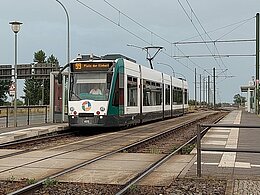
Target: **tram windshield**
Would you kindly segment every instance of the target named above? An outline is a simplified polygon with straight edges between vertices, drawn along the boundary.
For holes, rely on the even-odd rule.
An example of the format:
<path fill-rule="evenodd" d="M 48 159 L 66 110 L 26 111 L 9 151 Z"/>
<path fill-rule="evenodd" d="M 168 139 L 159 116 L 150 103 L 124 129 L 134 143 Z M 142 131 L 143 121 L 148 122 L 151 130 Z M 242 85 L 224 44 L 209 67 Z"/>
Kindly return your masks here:
<path fill-rule="evenodd" d="M 74 101 L 86 99 L 90 100 L 103 101 L 107 101 L 109 97 L 109 94 L 112 76 L 112 72 L 90 72 L 86 73 L 71 73 L 71 79 L 70 96 L 70 100 Z"/>

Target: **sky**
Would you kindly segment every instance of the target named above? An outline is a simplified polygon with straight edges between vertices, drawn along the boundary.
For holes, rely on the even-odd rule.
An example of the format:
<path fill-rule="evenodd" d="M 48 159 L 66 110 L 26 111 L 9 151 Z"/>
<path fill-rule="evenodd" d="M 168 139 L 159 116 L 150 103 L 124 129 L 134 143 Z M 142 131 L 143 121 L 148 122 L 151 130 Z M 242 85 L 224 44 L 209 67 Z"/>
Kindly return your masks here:
<path fill-rule="evenodd" d="M 181 41 L 196 42 L 223 40 L 223 41 L 255 39 L 256 33 L 256 13 L 260 11 L 260 0 L 254 0 L 243 1 L 239 0 L 220 0 L 216 1 L 200 0 L 169 0 L 157 1 L 133 0 L 129 1 L 119 0 L 60 0 L 67 9 L 70 20 L 70 59 L 74 58 L 79 54 L 93 54 L 99 56 L 111 53 L 119 53 L 134 59 L 140 64 L 149 66 L 146 56 L 146 52 L 140 48 L 153 45 L 165 47 L 162 51 L 157 54 L 153 61 L 154 69 L 167 73 L 172 75 L 172 69 L 163 63 L 172 66 L 177 77 L 185 76 L 189 84 L 190 99 L 194 99 L 194 80 L 196 68 L 198 82 L 201 74 L 202 81 L 209 76 L 212 80 L 212 69 L 216 68 L 216 76 L 217 102 L 233 102 L 234 94 L 241 94 L 240 85 L 247 85 L 255 74 L 255 55 L 255 42 L 237 42 L 190 44 L 174 44 Z M 65 13 L 61 5 L 55 0 L 0 0 L 0 64 L 14 64 L 14 35 L 8 22 L 16 20 L 23 22 L 18 37 L 18 64 L 33 62 L 33 54 L 42 49 L 48 57 L 52 54 L 58 58 L 61 66 L 67 63 L 67 21 Z M 18 97 L 22 94 L 23 82 L 19 80 Z M 199 84 L 197 82 L 197 100 L 199 100 Z M 150 50 L 151 56 L 156 50 Z M 245 56 L 230 56 L 226 55 L 247 55 Z M 202 94 L 201 100 L 205 99 Z"/>

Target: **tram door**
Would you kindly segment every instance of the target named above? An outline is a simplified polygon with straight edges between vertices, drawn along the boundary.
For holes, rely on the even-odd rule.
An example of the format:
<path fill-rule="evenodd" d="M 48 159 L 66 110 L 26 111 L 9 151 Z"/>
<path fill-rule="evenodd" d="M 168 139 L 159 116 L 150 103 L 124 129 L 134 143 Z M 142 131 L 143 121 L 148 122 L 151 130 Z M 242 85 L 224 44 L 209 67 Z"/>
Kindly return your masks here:
<path fill-rule="evenodd" d="M 55 123 L 59 123 L 68 122 L 68 112 L 67 107 L 68 97 L 67 93 L 68 85 L 68 74 L 65 72 L 62 74 L 63 80 L 62 84 L 59 84 L 58 81 L 58 72 L 52 72 L 50 78 L 50 115 L 49 117 L 51 122 Z"/>

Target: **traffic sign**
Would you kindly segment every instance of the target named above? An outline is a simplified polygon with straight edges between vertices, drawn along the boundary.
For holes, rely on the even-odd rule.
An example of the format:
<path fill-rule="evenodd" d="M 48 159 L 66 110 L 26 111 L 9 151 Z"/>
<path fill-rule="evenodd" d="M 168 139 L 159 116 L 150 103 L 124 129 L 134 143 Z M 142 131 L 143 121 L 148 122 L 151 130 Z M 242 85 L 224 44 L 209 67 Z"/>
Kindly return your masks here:
<path fill-rule="evenodd" d="M 16 84 L 12 83 L 9 88 L 9 94 L 10 96 L 14 96 L 15 94 L 15 85 Z"/>

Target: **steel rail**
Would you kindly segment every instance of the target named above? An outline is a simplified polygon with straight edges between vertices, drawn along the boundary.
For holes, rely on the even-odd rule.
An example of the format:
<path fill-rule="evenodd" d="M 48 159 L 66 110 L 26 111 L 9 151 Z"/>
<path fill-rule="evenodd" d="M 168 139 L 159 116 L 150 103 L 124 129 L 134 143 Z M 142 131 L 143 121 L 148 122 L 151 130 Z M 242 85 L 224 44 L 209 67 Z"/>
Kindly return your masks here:
<path fill-rule="evenodd" d="M 113 151 L 104 154 L 96 157 L 92 159 L 88 160 L 85 161 L 68 168 L 63 170 L 59 172 L 44 178 L 37 182 L 33 184 L 27 186 L 11 193 L 8 194 L 11 195 L 19 195 L 28 193 L 28 192 L 40 187 L 44 184 L 44 182 L 50 179 L 53 179 L 73 171 L 92 163 L 120 152 L 122 152 L 138 145 L 143 144 L 143 143 L 151 140 L 168 133 L 171 131 L 173 131 L 193 123 L 197 121 L 207 117 L 209 115 L 207 115 L 200 118 L 193 119 L 188 121 L 189 122 L 183 122 L 180 124 L 172 128 L 166 129 L 166 131 L 160 133 L 147 138 L 133 143 Z M 81 148 L 80 149 L 82 149 L 90 146 L 85 146 Z M 73 151 L 78 150 L 80 150 L 78 149 L 74 149 Z M 119 137 L 117 137 L 113 139 L 118 139 Z M 120 136 L 120 137 L 124 137 L 125 135 Z M 99 144 L 100 143 L 96 143 L 95 145 Z M 112 138 L 110 141 L 113 140 Z"/>
<path fill-rule="evenodd" d="M 34 138 L 28 138 L 20 140 L 10 142 L 6 143 L 0 144 L 0 149 L 7 147 L 14 146 L 19 144 L 23 144 L 32 142 L 37 141 L 42 141 L 42 140 L 54 138 L 74 134 L 74 132 L 68 132 L 64 133 L 59 133 L 54 135 L 50 135 L 53 133 L 44 134 L 46 135 L 40 135 L 43 137 L 36 137 L 38 138 L 32 137 Z M 1 155 L 0 158 L 1 159 L 18 155 L 33 151 L 35 151 L 38 149 L 25 149 L 25 150 L 14 152 L 9 154 Z"/>
<path fill-rule="evenodd" d="M 61 131 L 61 133 L 57 132 L 51 132 L 49 133 L 40 135 L 31 137 L 18 140 L 5 143 L 0 144 L 0 149 L 6 147 L 15 146 L 13 145 L 23 144 L 36 141 L 41 141 L 47 139 L 59 137 L 64 136 L 71 135 L 77 132 L 66 132 L 62 133 Z M 63 130 L 66 131 L 68 130 Z M 56 135 L 53 135 L 54 134 Z"/>
<path fill-rule="evenodd" d="M 189 144 L 192 143 L 196 142 L 197 138 L 197 135 L 196 135 L 181 146 L 171 153 L 164 156 L 156 162 L 151 165 L 143 171 L 133 178 L 117 193 L 115 194 L 117 195 L 121 195 L 126 193 L 126 192 L 129 188 L 137 183 L 152 172 L 157 168 L 167 161 L 168 160 L 174 155 L 180 151 Z M 207 132 L 210 127 L 207 127 L 201 131 L 202 136 L 203 135 Z M 222 119 L 224 117 L 221 117 L 215 121 L 215 123 Z"/>

